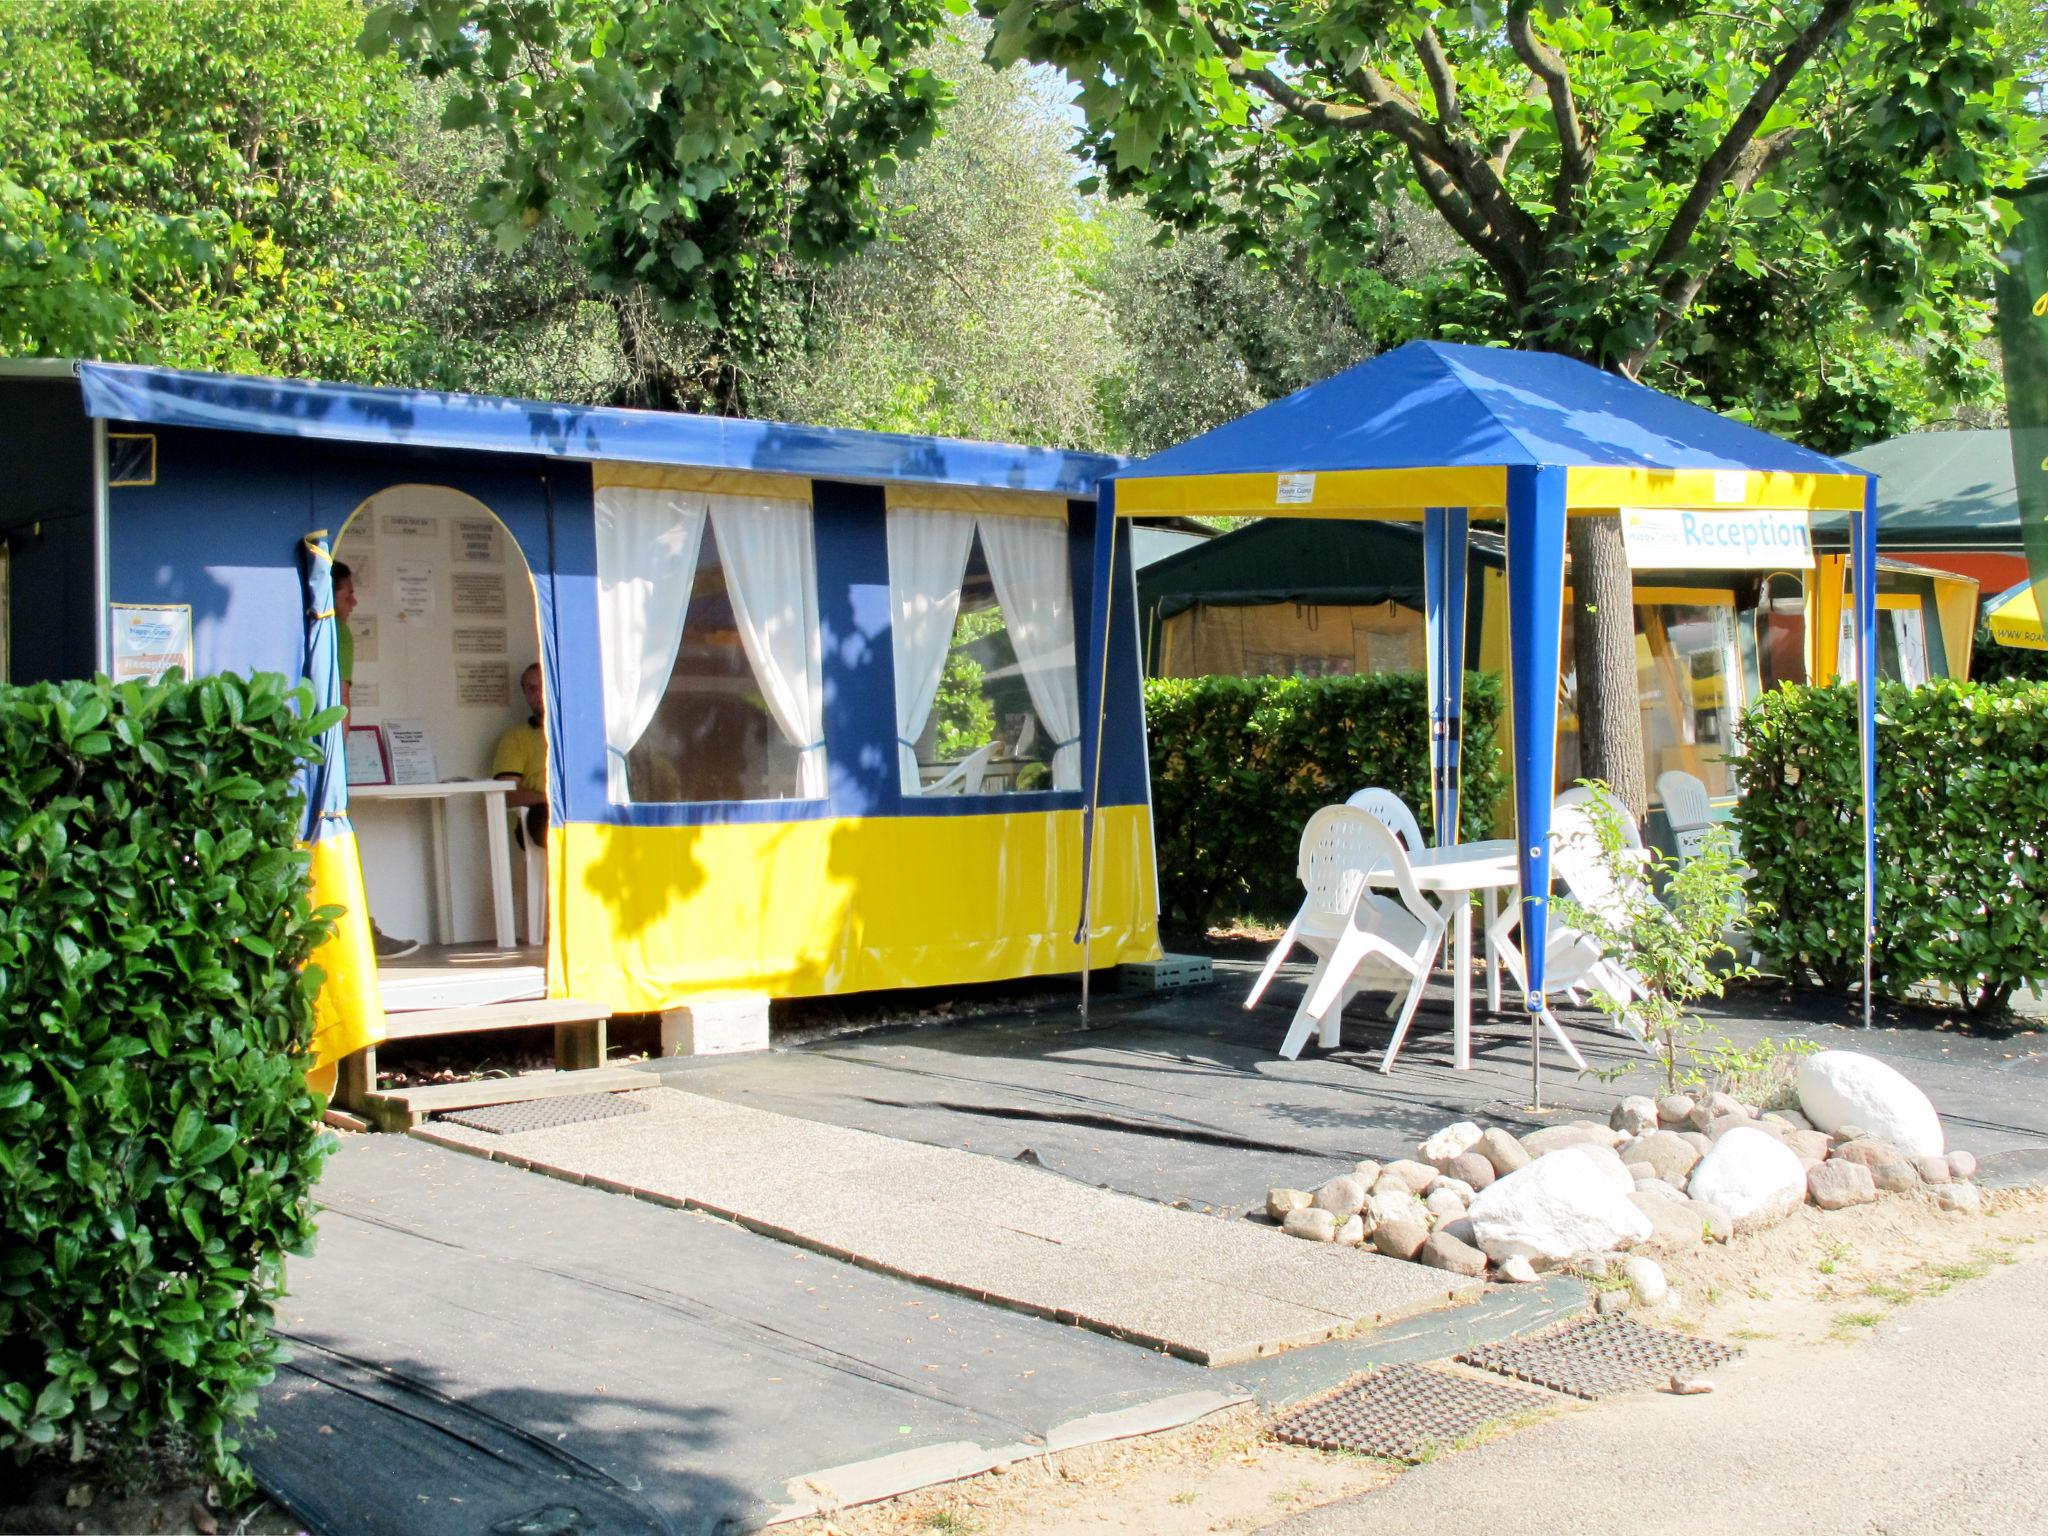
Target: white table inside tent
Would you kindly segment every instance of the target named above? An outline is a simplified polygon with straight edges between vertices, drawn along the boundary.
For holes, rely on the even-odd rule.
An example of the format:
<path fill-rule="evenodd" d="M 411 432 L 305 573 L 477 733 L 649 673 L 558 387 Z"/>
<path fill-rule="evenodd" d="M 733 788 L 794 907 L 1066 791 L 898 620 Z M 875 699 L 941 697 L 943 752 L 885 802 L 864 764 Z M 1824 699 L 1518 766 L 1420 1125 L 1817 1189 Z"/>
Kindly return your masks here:
<path fill-rule="evenodd" d="M 1519 884 L 1517 845 L 1511 838 L 1419 850 L 1409 860 L 1417 889 L 1440 902 L 1450 901 L 1453 938 L 1454 1067 L 1469 1071 L 1472 994 L 1471 958 L 1472 930 L 1470 894 L 1483 893 L 1485 930 L 1492 930 L 1502 890 L 1513 891 Z M 1500 1009 L 1499 972 L 1490 953 L 1487 958 L 1488 1007 L 1491 1012 Z M 1390 886 L 1395 882 L 1391 871 L 1382 871 L 1368 878 L 1374 886 Z"/>
<path fill-rule="evenodd" d="M 454 800 L 473 800 L 484 812 L 496 945 L 507 950 L 516 944 L 511 877 L 506 795 L 517 786 L 509 778 L 399 785 L 358 785 L 349 787 L 350 802 L 426 801 L 430 812 L 432 861 L 438 941 L 453 943 L 454 921 L 447 824 L 447 804 Z"/>

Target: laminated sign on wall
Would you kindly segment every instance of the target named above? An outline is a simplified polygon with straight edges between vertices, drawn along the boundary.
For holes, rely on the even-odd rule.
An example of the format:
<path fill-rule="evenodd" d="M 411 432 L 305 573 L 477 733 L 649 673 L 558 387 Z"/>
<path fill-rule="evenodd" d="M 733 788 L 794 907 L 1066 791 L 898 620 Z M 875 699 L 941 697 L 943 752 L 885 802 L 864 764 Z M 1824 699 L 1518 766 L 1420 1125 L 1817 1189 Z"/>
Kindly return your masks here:
<path fill-rule="evenodd" d="M 192 640 L 192 611 L 189 605 L 147 605 L 116 603 L 110 605 L 112 625 L 111 676 L 116 682 L 138 678 L 154 683 L 173 667 L 181 668 L 189 678 L 193 669 Z"/>
<path fill-rule="evenodd" d="M 1734 510 L 1708 510 L 1621 507 L 1625 548 L 1632 569 L 1673 571 L 1743 569 L 1794 570 L 1814 567 L 1809 514 L 1806 510 L 1753 508 Z"/>

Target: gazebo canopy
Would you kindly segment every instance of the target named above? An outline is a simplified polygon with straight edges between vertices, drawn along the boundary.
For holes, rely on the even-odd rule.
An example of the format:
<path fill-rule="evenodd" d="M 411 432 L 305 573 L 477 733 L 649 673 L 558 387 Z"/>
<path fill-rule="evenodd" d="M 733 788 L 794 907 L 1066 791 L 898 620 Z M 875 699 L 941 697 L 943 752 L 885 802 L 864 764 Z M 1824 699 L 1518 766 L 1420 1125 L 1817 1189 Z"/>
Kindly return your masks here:
<path fill-rule="evenodd" d="M 1705 508 L 1760 507 L 1861 511 L 1867 472 L 1561 355 L 1415 341 L 1117 472 L 1118 511 L 1125 516 L 1177 513 L 1304 517 L 1416 517 L 1429 506 L 1463 506 L 1475 517 L 1504 513 L 1511 467 L 1565 470 L 1567 504 L 1575 510 L 1609 510 L 1622 506 Z"/>
<path fill-rule="evenodd" d="M 1529 1011 L 1579 1060 L 1545 1002 L 1549 848 L 1567 514 L 1628 508 L 1673 509 L 1695 514 L 1686 524 L 1712 536 L 1714 516 L 1762 509 L 1851 512 L 1856 592 L 1875 591 L 1875 479 L 1865 471 L 1561 355 L 1415 341 L 1113 474 L 1102 486 L 1101 505 L 1121 516 L 1173 514 L 1416 519 L 1423 521 L 1435 826 L 1440 843 L 1456 839 L 1466 559 L 1470 518 L 1505 520 L 1517 835 Z M 1869 936 L 1874 914 L 1874 746 L 1875 602 L 1855 608 L 1864 737 L 1866 1016 Z M 1113 557 L 1112 516 L 1098 519 L 1088 664 L 1091 693 L 1100 711 Z M 1084 846 L 1081 933 L 1089 932 L 1089 853 Z M 1090 764 L 1084 840 L 1092 835 L 1094 770 Z"/>

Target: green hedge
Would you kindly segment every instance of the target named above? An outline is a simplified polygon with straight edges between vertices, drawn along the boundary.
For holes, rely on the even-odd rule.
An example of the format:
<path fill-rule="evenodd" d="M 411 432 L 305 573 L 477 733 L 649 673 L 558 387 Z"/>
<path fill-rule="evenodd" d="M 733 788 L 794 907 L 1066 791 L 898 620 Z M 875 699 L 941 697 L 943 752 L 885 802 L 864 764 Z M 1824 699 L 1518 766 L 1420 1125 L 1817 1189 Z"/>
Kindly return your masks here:
<path fill-rule="evenodd" d="M 2027 683 L 1983 685 L 1941 680 L 1918 688 L 1881 685 L 1878 726 L 1879 905 L 1874 949 L 1875 987 L 1893 997 L 1929 978 L 1953 985 L 1976 1012 L 1997 1012 L 2022 980 L 2048 978 L 2048 687 Z M 1789 976 L 1841 990 L 1860 985 L 1862 845 L 1855 690 L 1839 687 L 1776 689 L 1751 708 L 1738 728 L 1740 803 L 1736 811 L 1751 893 L 1774 909 L 1756 929 L 1755 946 Z"/>
<path fill-rule="evenodd" d="M 280 1351 L 269 1330 L 285 1254 L 306 1251 L 313 1237 L 312 1187 L 330 1142 L 303 1074 L 319 972 L 301 966 L 327 927 L 308 907 L 297 773 L 325 719 L 306 719 L 311 697 L 273 676 L 217 676 L 190 683 L 76 683 L 0 689 L 0 1452 L 181 1437 L 231 1479 L 239 1479 L 230 1427 L 249 1412 Z"/>
<path fill-rule="evenodd" d="M 1171 923 L 1194 926 L 1236 917 L 1286 920 L 1300 903 L 1296 864 L 1300 831 L 1313 811 L 1366 786 L 1383 786 L 1400 793 L 1427 829 L 1430 813 L 1426 679 L 1418 673 L 1353 677 L 1152 679 L 1145 686 L 1154 819 L 1163 913 Z M 1462 824 L 1468 837 L 1490 829 L 1504 787 L 1495 735 L 1501 701 L 1498 681 L 1470 673 L 1466 679 Z"/>

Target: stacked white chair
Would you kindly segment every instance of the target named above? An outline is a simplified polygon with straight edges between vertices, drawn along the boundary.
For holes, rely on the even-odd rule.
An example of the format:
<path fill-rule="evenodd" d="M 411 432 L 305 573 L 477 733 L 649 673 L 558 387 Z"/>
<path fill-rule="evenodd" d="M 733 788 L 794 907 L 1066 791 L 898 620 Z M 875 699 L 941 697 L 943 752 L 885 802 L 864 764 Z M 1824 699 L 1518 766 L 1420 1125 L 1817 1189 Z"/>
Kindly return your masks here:
<path fill-rule="evenodd" d="M 1279 1052 L 1293 1060 L 1315 1031 L 1326 1048 L 1339 1044 L 1342 1007 L 1361 987 L 1362 973 L 1372 970 L 1391 972 L 1407 984 L 1382 1070 L 1390 1069 L 1425 989 L 1447 926 L 1442 913 L 1418 890 L 1400 839 L 1368 811 L 1350 805 L 1325 807 L 1311 816 L 1300 841 L 1297 872 L 1306 890 L 1303 904 L 1265 964 L 1244 1006 L 1254 1008 L 1297 942 L 1319 957 Z M 1392 880 L 1392 892 L 1375 889 L 1368 881 L 1376 874 Z"/>
<path fill-rule="evenodd" d="M 1714 821 L 1710 799 L 1704 783 L 1693 774 L 1680 770 L 1670 770 L 1658 775 L 1657 788 L 1681 861 L 1690 860 L 1700 852 L 1705 834 Z"/>
<path fill-rule="evenodd" d="M 1383 788 L 1374 787 L 1356 791 L 1345 802 L 1348 806 L 1365 810 L 1377 819 L 1400 839 L 1411 856 L 1426 847 L 1424 836 L 1414 814 L 1396 792 Z"/>

